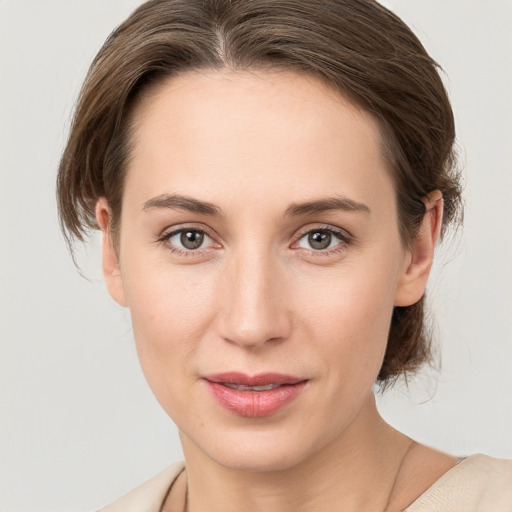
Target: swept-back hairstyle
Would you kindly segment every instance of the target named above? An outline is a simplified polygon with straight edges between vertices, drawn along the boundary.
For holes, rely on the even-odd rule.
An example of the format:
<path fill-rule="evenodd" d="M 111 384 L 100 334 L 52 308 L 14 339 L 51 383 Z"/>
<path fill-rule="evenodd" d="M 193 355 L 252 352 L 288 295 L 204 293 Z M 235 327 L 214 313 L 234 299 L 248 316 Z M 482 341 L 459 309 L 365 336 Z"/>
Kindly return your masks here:
<path fill-rule="evenodd" d="M 134 109 L 143 94 L 166 79 L 188 71 L 229 69 L 236 70 L 290 70 L 316 77 L 373 115 L 380 125 L 384 152 L 396 192 L 400 235 L 404 244 L 409 244 L 415 237 L 425 212 L 424 197 L 434 190 L 440 190 L 444 198 L 443 230 L 460 216 L 460 188 L 453 147 L 455 134 L 452 110 L 436 64 L 410 29 L 394 14 L 373 0 L 152 0 L 142 5 L 110 35 L 92 63 L 78 100 L 68 141 L 62 156 L 57 182 L 60 219 L 64 234 L 71 249 L 75 240 L 83 241 L 91 229 L 96 229 L 95 204 L 99 197 L 106 197 L 112 213 L 111 234 L 116 244 L 121 214 L 125 168 L 130 152 L 131 128 Z M 424 321 L 424 303 L 424 298 L 409 307 L 396 307 L 393 314 L 386 353 L 378 379 L 386 383 L 403 372 L 411 372 L 431 357 L 429 336 Z"/>

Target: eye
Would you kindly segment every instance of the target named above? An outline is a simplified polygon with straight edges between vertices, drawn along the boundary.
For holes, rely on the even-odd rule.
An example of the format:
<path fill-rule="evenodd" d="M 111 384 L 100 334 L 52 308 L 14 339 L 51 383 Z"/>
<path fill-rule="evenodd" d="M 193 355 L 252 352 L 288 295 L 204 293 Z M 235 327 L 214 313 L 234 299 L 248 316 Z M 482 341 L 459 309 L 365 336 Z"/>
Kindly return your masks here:
<path fill-rule="evenodd" d="M 331 252 L 330 250 L 341 249 L 350 242 L 350 237 L 342 232 L 329 228 L 315 228 L 317 229 L 310 230 L 301 236 L 297 243 L 297 246 L 304 249 L 312 250 L 318 252 L 320 251 Z"/>
<path fill-rule="evenodd" d="M 203 230 L 195 228 L 182 228 L 170 232 L 161 237 L 160 241 L 165 242 L 169 245 L 172 251 L 179 253 L 198 251 L 214 245 L 214 243 L 210 236 Z"/>

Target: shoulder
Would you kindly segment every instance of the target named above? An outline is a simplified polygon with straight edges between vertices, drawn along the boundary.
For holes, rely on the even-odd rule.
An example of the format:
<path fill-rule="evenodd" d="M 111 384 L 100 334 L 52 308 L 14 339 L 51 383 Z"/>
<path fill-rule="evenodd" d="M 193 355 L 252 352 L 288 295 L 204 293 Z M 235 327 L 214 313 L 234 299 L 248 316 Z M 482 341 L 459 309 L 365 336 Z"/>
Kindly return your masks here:
<path fill-rule="evenodd" d="M 183 462 L 179 462 L 170 466 L 159 473 L 149 480 L 143 483 L 114 502 L 100 509 L 96 512 L 159 512 L 169 489 L 177 477 L 183 470 L 185 466 Z"/>
<path fill-rule="evenodd" d="M 462 510 L 469 512 L 510 512 L 512 508 L 512 461 L 494 458 L 486 455 L 478 454 L 466 458 L 448 471 L 440 478 L 412 504 L 404 512 L 425 512 L 434 510 L 440 512 L 458 512 Z"/>

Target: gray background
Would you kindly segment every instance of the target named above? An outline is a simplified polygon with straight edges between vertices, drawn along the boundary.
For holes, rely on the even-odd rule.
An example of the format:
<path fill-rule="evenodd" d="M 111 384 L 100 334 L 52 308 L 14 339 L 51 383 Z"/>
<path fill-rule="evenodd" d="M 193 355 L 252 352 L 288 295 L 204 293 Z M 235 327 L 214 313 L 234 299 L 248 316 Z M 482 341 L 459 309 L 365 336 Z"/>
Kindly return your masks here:
<path fill-rule="evenodd" d="M 101 281 L 97 239 L 79 256 L 90 283 L 76 273 L 58 230 L 54 194 L 55 173 L 74 102 L 87 67 L 109 32 L 140 2 L 133 0 L 4 0 L 0 2 L 0 242 L 0 392 L 0 509 L 5 512 L 32 511 L 88 511 L 101 506 L 182 456 L 175 427 L 156 402 L 143 379 L 134 350 L 128 313 L 110 300 Z M 512 100 L 512 1 L 506 0 L 390 0 L 384 2 L 404 18 L 447 72 L 447 84 L 453 99 L 467 185 L 466 228 L 460 238 L 442 248 L 429 289 L 443 363 L 440 375 L 424 372 L 406 388 L 402 385 L 378 399 L 383 414 L 390 423 L 416 439 L 457 455 L 478 452 L 512 459 L 512 342 L 512 171 L 511 166 Z"/>

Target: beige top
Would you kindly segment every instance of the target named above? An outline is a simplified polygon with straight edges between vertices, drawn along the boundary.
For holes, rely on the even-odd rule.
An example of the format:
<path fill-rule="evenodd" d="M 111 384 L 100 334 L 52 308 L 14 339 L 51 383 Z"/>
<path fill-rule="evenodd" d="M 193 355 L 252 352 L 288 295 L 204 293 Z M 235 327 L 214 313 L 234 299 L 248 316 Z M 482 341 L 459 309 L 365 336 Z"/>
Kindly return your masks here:
<path fill-rule="evenodd" d="M 493 458 L 485 455 L 477 454 L 465 459 L 448 471 L 407 508 L 404 512 L 512 512 L 512 461 Z M 166 495 L 170 487 L 184 468 L 184 462 L 179 462 L 167 468 L 148 481 L 144 483 L 113 503 L 99 510 L 98 512 L 159 512 Z"/>

